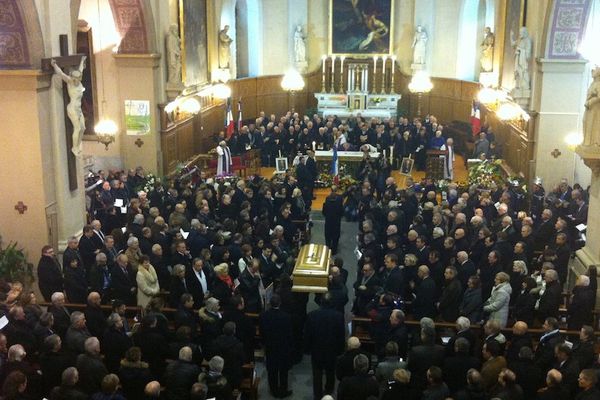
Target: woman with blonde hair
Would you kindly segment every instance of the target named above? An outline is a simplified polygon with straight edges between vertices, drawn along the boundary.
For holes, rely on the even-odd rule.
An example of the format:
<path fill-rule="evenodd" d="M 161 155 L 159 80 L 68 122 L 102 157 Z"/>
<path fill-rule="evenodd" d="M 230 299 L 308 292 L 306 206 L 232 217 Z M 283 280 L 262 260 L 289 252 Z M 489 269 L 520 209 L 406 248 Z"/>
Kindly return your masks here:
<path fill-rule="evenodd" d="M 145 308 L 153 297 L 157 296 L 160 290 L 158 279 L 155 269 L 150 263 L 149 257 L 143 254 L 140 258 L 140 263 L 136 277 L 136 281 L 138 286 L 137 297 L 137 302 L 140 307 Z"/>
<path fill-rule="evenodd" d="M 229 274 L 229 267 L 227 263 L 222 263 L 217 265 L 214 269 L 215 273 L 215 277 L 213 281 L 212 293 L 214 297 L 220 301 L 220 304 L 226 307 L 230 305 L 230 301 L 234 294 L 235 288 L 233 280 Z"/>

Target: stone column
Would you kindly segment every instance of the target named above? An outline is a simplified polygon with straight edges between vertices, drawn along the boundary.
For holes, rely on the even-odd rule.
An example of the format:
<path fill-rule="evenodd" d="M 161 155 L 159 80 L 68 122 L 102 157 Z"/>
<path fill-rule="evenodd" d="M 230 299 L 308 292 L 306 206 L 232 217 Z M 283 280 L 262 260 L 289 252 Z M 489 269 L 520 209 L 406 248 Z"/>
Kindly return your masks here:
<path fill-rule="evenodd" d="M 532 111 L 537 112 L 534 135 L 535 145 L 534 165 L 531 171 L 531 176 L 541 176 L 544 180 L 544 187 L 550 189 L 562 179 L 566 178 L 573 184 L 576 163 L 580 162 L 572 149 L 567 146 L 564 139 L 569 133 L 581 131 L 581 119 L 580 112 L 583 107 L 582 100 L 582 94 L 584 82 L 584 70 L 586 62 L 582 60 L 563 60 L 537 59 L 537 69 L 538 73 L 533 92 Z M 584 188 L 587 182 L 580 182 Z"/>
<path fill-rule="evenodd" d="M 146 171 L 155 174 L 162 169 L 162 157 L 160 141 L 160 131 L 157 104 L 160 98 L 160 91 L 158 73 L 160 54 L 114 54 L 117 70 L 117 78 L 119 89 L 118 105 L 121 117 L 119 123 L 122 147 L 121 152 L 125 168 L 134 168 L 142 165 Z M 150 134 L 141 136 L 128 136 L 125 131 L 125 109 L 124 104 L 125 100 L 150 100 L 151 124 Z"/>

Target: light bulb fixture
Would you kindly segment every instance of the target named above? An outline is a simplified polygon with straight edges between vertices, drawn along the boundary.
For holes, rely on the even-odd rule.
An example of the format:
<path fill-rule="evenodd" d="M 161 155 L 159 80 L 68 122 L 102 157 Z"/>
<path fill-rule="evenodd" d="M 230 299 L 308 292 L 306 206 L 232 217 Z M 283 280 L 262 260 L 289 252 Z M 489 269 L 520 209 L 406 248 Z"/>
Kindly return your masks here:
<path fill-rule="evenodd" d="M 433 89 L 433 85 L 428 74 L 424 71 L 418 71 L 412 78 L 409 83 L 408 88 L 411 93 L 428 93 Z"/>
<path fill-rule="evenodd" d="M 179 107 L 180 110 L 186 113 L 193 114 L 198 114 L 201 108 L 201 106 L 197 99 L 194 97 L 189 97 L 183 101 Z"/>
<path fill-rule="evenodd" d="M 583 142 L 583 135 L 579 132 L 571 132 L 565 136 L 564 141 L 569 149 L 570 149 L 574 151 L 576 147 L 582 144 Z"/>
<path fill-rule="evenodd" d="M 102 119 L 95 125 L 94 130 L 97 137 L 97 141 L 105 145 L 105 150 L 109 150 L 108 149 L 109 144 L 115 142 L 116 135 L 118 131 L 118 127 L 114 121 L 110 119 Z"/>
<path fill-rule="evenodd" d="M 212 92 L 214 96 L 215 97 L 219 99 L 226 99 L 230 97 L 231 97 L 231 88 L 228 86 L 224 84 L 218 84 L 213 87 L 213 91 Z"/>
<path fill-rule="evenodd" d="M 500 105 L 496 111 L 498 118 L 504 121 L 516 121 L 520 119 L 527 121 L 531 118 L 520 106 L 515 103 L 506 101 L 500 104 Z"/>
<path fill-rule="evenodd" d="M 303 89 L 305 85 L 304 79 L 302 77 L 299 72 L 294 69 L 289 69 L 285 74 L 282 79 L 281 83 L 281 87 L 286 91 L 291 92 L 299 91 Z"/>

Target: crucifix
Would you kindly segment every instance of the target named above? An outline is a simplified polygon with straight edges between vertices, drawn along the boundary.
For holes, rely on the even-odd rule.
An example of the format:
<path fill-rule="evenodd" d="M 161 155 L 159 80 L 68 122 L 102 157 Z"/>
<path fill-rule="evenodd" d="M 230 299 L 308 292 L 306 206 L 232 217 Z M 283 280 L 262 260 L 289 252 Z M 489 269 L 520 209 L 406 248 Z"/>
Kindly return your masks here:
<path fill-rule="evenodd" d="M 53 71 L 60 76 L 63 81 L 63 99 L 66 111 L 65 117 L 67 160 L 69 183 L 69 188 L 71 191 L 77 189 L 78 185 L 77 176 L 77 162 L 76 158 L 81 155 L 81 144 L 83 132 L 85 131 L 85 121 L 81 106 L 81 100 L 85 89 L 81 83 L 82 75 L 85 65 L 86 56 L 78 54 L 74 55 L 69 55 L 68 46 L 68 34 L 59 35 L 60 51 L 60 57 L 42 59 L 42 71 Z M 68 75 L 62 70 L 70 67 L 70 71 Z"/>

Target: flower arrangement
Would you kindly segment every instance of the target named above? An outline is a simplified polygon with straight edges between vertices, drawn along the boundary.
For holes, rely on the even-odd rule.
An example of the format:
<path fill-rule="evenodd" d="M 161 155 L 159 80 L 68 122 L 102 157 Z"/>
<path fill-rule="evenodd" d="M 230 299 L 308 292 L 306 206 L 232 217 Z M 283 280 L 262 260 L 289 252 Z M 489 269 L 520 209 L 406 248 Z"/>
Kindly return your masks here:
<path fill-rule="evenodd" d="M 371 98 L 371 102 L 377 105 L 383 101 L 383 99 L 379 97 L 374 97 L 376 98 Z"/>
<path fill-rule="evenodd" d="M 502 174 L 501 164 L 503 160 L 496 160 L 491 162 L 487 160 L 483 161 L 483 162 L 472 165 L 469 169 L 468 177 L 469 185 L 475 185 L 481 189 L 491 189 L 494 185 L 498 186 L 503 184 L 505 180 Z"/>
<path fill-rule="evenodd" d="M 326 173 L 320 173 L 317 178 L 315 183 L 315 187 L 322 188 L 326 188 L 331 187 L 334 183 L 334 176 L 330 174 Z M 350 175 L 344 175 L 340 174 L 338 180 L 338 187 L 341 191 L 345 191 L 350 186 L 358 184 L 358 181 Z"/>
<path fill-rule="evenodd" d="M 149 193 L 154 190 L 154 186 L 157 181 L 160 182 L 160 179 L 156 178 L 153 174 L 147 174 L 143 183 L 141 186 L 141 190 L 148 194 Z"/>

